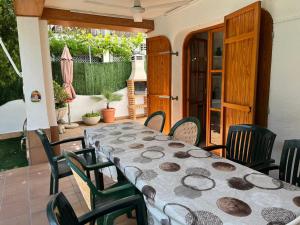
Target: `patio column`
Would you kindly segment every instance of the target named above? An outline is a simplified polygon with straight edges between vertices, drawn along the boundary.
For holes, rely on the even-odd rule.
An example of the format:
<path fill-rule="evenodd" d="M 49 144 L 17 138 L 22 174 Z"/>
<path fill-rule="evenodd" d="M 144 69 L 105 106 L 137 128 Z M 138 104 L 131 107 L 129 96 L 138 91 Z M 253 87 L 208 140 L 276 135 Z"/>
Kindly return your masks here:
<path fill-rule="evenodd" d="M 57 125 L 55 117 L 55 111 L 52 78 L 51 64 L 48 39 L 47 21 L 43 21 L 36 17 L 19 17 L 18 15 L 17 20 L 19 43 L 21 61 L 23 80 L 23 89 L 26 108 L 28 137 L 29 159 L 31 164 L 35 164 L 46 161 L 46 157 L 41 144 L 34 132 L 34 130 L 41 128 L 46 130 L 50 138 L 50 127 L 56 127 Z M 41 96 L 40 102 L 33 102 L 31 99 L 31 95 L 33 91 L 38 91 Z"/>

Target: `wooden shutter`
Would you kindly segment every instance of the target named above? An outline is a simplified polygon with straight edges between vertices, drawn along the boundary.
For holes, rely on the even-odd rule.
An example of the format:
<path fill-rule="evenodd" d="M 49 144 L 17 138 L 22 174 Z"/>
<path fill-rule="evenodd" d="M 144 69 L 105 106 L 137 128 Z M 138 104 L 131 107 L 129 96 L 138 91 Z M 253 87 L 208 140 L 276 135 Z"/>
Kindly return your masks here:
<path fill-rule="evenodd" d="M 226 140 L 229 127 L 234 124 L 253 124 L 255 119 L 255 105 L 256 93 L 257 71 L 257 65 L 259 50 L 259 41 L 260 23 L 261 7 L 260 2 L 256 2 L 225 17 L 224 55 L 224 69 L 222 95 L 222 132 L 223 144 Z"/>
<path fill-rule="evenodd" d="M 148 101 L 148 112 L 149 116 L 152 113 L 160 110 L 166 112 L 166 118 L 164 132 L 168 132 L 170 128 L 171 122 L 171 65 L 171 46 L 169 41 L 167 37 L 161 36 L 150 38 L 147 39 L 147 79 Z"/>

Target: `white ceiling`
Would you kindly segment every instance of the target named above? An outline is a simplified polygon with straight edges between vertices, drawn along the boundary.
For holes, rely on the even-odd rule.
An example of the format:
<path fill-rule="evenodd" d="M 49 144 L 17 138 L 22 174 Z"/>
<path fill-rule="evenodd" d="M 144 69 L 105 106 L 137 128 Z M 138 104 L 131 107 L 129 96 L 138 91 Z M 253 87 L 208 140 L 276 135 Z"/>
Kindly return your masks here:
<path fill-rule="evenodd" d="M 134 0 L 45 0 L 45 7 L 62 9 L 69 10 L 77 12 L 83 12 L 91 14 L 112 16 L 128 18 L 132 18 L 132 14 L 130 10 L 134 3 Z M 153 19 L 157 17 L 165 14 L 173 10 L 184 6 L 192 2 L 192 0 L 140 0 L 142 6 L 147 10 L 142 14 L 144 19 Z M 114 7 L 108 5 L 115 5 L 121 7 Z M 175 3 L 171 5 L 169 3 Z M 104 2 L 105 4 L 100 3 Z"/>

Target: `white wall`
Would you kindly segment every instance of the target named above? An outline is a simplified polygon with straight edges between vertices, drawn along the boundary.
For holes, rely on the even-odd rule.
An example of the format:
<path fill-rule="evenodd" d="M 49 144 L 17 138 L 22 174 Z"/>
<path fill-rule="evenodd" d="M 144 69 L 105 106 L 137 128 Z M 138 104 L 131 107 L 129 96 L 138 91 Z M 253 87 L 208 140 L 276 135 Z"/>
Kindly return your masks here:
<path fill-rule="evenodd" d="M 71 115 L 71 121 L 74 122 L 81 121 L 84 114 L 92 111 L 96 112 L 100 112 L 101 110 L 102 109 L 106 107 L 106 104 L 104 100 L 100 101 L 96 99 L 91 96 L 81 95 L 77 95 L 75 100 L 74 101 L 70 103 Z M 128 110 L 128 105 L 127 88 L 125 88 L 115 92 L 123 95 L 122 101 L 110 103 L 110 107 L 116 108 L 116 117 L 126 117 L 129 115 Z M 139 104 L 143 103 L 143 97 L 138 96 L 136 100 L 138 105 Z M 137 114 L 143 114 L 144 110 L 142 108 L 141 110 L 137 110 Z M 64 120 L 67 121 L 67 116 L 65 116 Z"/>
<path fill-rule="evenodd" d="M 26 118 L 26 115 L 25 104 L 23 100 L 14 100 L 16 101 L 11 101 L 5 104 L 0 107 L 0 134 L 18 132 L 23 130 L 23 124 Z"/>
<path fill-rule="evenodd" d="M 274 35 L 270 98 L 269 128 L 278 134 L 274 150 L 274 156 L 278 161 L 281 150 L 283 140 L 290 138 L 300 138 L 300 91 L 299 87 L 300 81 L 300 67 L 298 66 L 300 62 L 300 46 L 299 42 L 300 30 L 300 0 L 262 0 L 262 6 L 270 12 L 274 21 Z M 184 39 L 189 32 L 214 25 L 223 22 L 224 16 L 256 1 L 252 0 L 199 0 L 187 7 L 167 16 L 161 16 L 155 20 L 155 30 L 149 34 L 149 36 L 166 35 L 170 40 L 173 51 L 178 51 L 180 56 L 172 58 L 172 96 L 179 96 L 179 101 L 172 101 L 172 122 L 179 120 L 182 116 L 182 50 Z"/>

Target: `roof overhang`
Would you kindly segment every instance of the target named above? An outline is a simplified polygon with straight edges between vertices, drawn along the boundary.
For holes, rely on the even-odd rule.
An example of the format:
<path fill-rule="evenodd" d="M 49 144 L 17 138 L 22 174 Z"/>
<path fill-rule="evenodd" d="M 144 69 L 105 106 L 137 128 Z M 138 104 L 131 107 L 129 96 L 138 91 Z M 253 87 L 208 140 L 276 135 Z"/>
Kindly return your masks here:
<path fill-rule="evenodd" d="M 45 0 L 14 0 L 14 4 L 15 14 L 18 16 L 39 17 L 44 20 L 47 20 L 49 24 L 59 25 L 71 27 L 78 27 L 89 28 L 104 29 L 117 30 L 135 32 L 144 32 L 146 33 L 154 30 L 154 20 L 143 20 L 143 22 L 134 22 L 133 19 L 106 16 L 89 14 L 88 12 L 86 13 L 73 12 L 69 10 L 65 10 L 45 7 Z"/>

